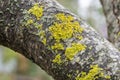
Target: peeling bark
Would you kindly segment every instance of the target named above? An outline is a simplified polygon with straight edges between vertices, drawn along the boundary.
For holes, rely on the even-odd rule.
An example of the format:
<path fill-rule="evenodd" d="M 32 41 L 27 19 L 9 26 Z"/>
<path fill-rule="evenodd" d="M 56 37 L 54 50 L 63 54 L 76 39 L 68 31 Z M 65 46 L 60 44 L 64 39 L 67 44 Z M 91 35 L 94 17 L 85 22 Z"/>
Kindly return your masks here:
<path fill-rule="evenodd" d="M 106 17 L 106 20 L 108 24 L 108 37 L 109 39 L 116 47 L 117 48 L 120 50 L 120 0 L 100 0 L 102 4 L 104 13 Z"/>
<path fill-rule="evenodd" d="M 0 44 L 20 53 L 38 65 L 44 70 L 51 75 L 57 80 L 111 80 L 119 80 L 120 78 L 120 52 L 110 43 L 102 37 L 91 27 L 85 22 L 77 16 L 73 14 L 55 1 L 51 0 L 1 0 L 0 3 Z"/>

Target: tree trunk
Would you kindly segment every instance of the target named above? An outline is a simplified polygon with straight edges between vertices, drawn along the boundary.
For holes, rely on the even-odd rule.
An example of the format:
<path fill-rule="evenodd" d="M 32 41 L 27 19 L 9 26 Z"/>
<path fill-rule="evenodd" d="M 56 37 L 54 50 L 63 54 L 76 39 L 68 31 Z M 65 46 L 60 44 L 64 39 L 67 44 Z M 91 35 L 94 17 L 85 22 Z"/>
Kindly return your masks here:
<path fill-rule="evenodd" d="M 113 46 L 113 45 L 99 35 L 96 31 L 77 16 L 68 11 L 55 1 L 51 0 L 1 0 L 0 3 L 0 44 L 20 53 L 38 65 L 47 72 L 55 78 L 53 79 L 60 80 L 119 80 L 120 78 L 120 52 L 116 49 Z"/>
<path fill-rule="evenodd" d="M 109 39 L 116 47 L 117 48 L 120 50 L 120 0 L 100 0 L 102 4 L 104 13 L 105 14 L 108 25 L 108 37 Z"/>

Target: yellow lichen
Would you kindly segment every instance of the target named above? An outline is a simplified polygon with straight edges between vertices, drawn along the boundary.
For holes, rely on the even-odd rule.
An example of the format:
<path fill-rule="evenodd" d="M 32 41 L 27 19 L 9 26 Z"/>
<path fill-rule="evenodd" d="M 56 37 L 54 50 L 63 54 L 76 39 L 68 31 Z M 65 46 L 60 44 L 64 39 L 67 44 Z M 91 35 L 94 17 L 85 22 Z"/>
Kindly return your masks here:
<path fill-rule="evenodd" d="M 69 15 L 70 16 L 65 16 L 65 14 L 63 13 L 60 13 L 56 14 L 57 21 L 58 20 L 60 20 L 64 22 L 64 21 L 67 22 L 72 21 L 74 18 L 73 17 Z"/>
<path fill-rule="evenodd" d="M 42 30 L 42 24 L 36 24 L 35 26 L 38 30 Z"/>
<path fill-rule="evenodd" d="M 73 28 L 74 26 L 74 32 L 78 33 L 82 33 L 84 29 L 81 27 L 80 28 L 79 22 L 75 21 L 76 22 L 72 22 L 74 23 Z"/>
<path fill-rule="evenodd" d="M 55 60 L 54 58 L 52 62 L 59 64 L 63 63 L 62 62 L 60 53 L 59 55 L 58 53 L 55 57 Z"/>
<path fill-rule="evenodd" d="M 42 24 L 37 25 L 35 27 L 39 30 L 40 30 L 37 35 L 39 35 L 41 39 L 43 44 L 46 45 L 47 43 L 46 35 L 44 30 L 42 28 Z"/>
<path fill-rule="evenodd" d="M 53 25 L 49 29 L 51 31 L 52 35 L 57 40 L 59 41 L 60 39 L 63 39 L 63 40 L 72 37 L 72 34 L 73 34 L 72 26 L 69 23 L 68 24 L 60 24 L 55 22 L 54 25 Z M 69 25 L 68 24 L 69 24 Z M 68 26 L 67 26 L 68 25 Z"/>
<path fill-rule="evenodd" d="M 107 79 L 109 79 L 112 78 L 108 75 L 104 77 Z"/>
<path fill-rule="evenodd" d="M 72 75 L 71 74 L 67 74 L 67 78 L 68 76 L 71 80 Z"/>
<path fill-rule="evenodd" d="M 82 38 L 81 34 L 83 31 L 83 29 L 80 25 L 78 21 L 75 21 L 73 16 L 66 14 L 66 15 L 63 13 L 59 13 L 55 15 L 56 21 L 57 22 L 52 23 L 54 24 L 50 26 L 49 29 L 49 30 L 51 34 L 52 38 L 54 38 L 55 42 L 54 45 L 51 46 L 52 49 L 56 49 L 54 50 L 57 52 L 56 50 L 62 50 L 64 49 L 64 45 L 62 45 L 61 40 L 67 40 L 74 37 L 77 39 L 81 40 L 83 37 Z M 72 43 L 71 47 L 67 47 L 65 51 L 65 55 L 68 60 L 73 60 L 74 56 L 80 51 L 85 50 L 86 46 L 79 43 Z"/>
<path fill-rule="evenodd" d="M 77 39 L 82 40 L 84 38 L 81 36 L 75 36 Z"/>
<path fill-rule="evenodd" d="M 80 51 L 85 50 L 86 46 L 79 43 L 72 43 L 72 46 L 71 47 L 67 47 L 65 53 L 66 58 L 70 60 L 73 60 L 74 56 Z"/>
<path fill-rule="evenodd" d="M 37 20 L 39 20 L 43 14 L 43 6 L 39 6 L 39 4 L 38 3 L 34 4 L 35 5 L 31 8 L 30 8 L 28 12 L 34 15 L 35 17 L 36 15 Z"/>
<path fill-rule="evenodd" d="M 101 71 L 104 70 L 97 65 L 93 65 L 92 64 L 91 69 L 87 74 L 86 72 L 82 72 L 79 74 L 78 75 L 75 79 L 76 80 L 95 80 L 99 78 L 100 77 L 107 78 L 105 79 L 110 79 L 110 76 L 104 76 L 104 73 Z"/>
<path fill-rule="evenodd" d="M 44 45 L 46 45 L 47 41 L 45 35 L 46 37 L 45 31 L 41 30 L 37 35 L 39 35 L 41 38 Z M 39 27 L 40 27 L 40 26 L 39 25 Z"/>
<path fill-rule="evenodd" d="M 27 25 L 29 25 L 34 23 L 35 22 L 31 19 L 27 20 L 26 26 Z"/>
<path fill-rule="evenodd" d="M 59 43 L 55 43 L 52 47 L 52 49 L 54 49 L 63 50 L 64 48 L 63 44 Z"/>
<path fill-rule="evenodd" d="M 120 36 L 120 32 L 118 32 L 118 36 Z"/>
<path fill-rule="evenodd" d="M 79 33 L 81 33 L 83 31 L 83 27 L 82 29 L 77 21 L 73 22 L 71 22 L 75 19 L 70 15 L 64 16 L 66 15 L 62 13 L 58 13 L 56 16 L 57 19 L 63 22 L 60 23 L 56 22 L 53 23 L 55 24 L 49 27 L 49 31 L 51 32 L 53 37 L 58 41 L 62 39 L 63 40 L 71 38 L 76 32 Z"/>
<path fill-rule="evenodd" d="M 45 31 L 42 30 L 37 34 L 43 38 L 45 35 Z"/>
<path fill-rule="evenodd" d="M 45 46 L 46 44 L 46 38 L 43 38 L 42 41 Z"/>
<path fill-rule="evenodd" d="M 25 22 L 26 24 L 24 25 L 29 26 L 31 27 L 34 26 L 34 28 L 36 28 L 37 29 L 37 31 L 35 31 L 35 33 L 33 32 L 33 34 L 36 34 L 37 36 L 39 36 L 40 40 L 43 44 L 46 45 L 47 40 L 46 40 L 46 35 L 45 32 L 46 30 L 43 30 L 43 25 L 41 24 L 38 21 L 36 21 L 36 19 L 39 20 L 42 16 L 43 15 L 43 6 L 40 6 L 39 3 L 36 3 L 27 11 L 28 14 L 27 15 L 28 16 L 26 22 Z M 33 15 L 35 18 L 32 18 L 31 15 Z M 36 33 L 37 32 L 37 33 Z"/>

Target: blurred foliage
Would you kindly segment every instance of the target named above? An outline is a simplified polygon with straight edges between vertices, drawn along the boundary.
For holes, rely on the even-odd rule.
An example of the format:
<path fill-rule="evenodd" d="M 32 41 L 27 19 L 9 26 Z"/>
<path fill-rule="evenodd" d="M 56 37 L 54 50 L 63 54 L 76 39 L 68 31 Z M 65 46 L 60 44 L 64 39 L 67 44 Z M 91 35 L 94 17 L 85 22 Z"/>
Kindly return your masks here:
<path fill-rule="evenodd" d="M 52 80 L 52 77 L 48 76 L 46 72 L 45 72 L 39 67 L 31 61 L 25 58 L 25 57 L 18 53 L 11 50 L 11 49 L 1 46 L 0 47 L 2 53 L 0 53 L 1 54 L 3 55 L 1 55 L 0 56 L 2 56 L 2 59 L 0 59 L 1 60 L 3 61 L 3 64 L 8 64 L 10 60 L 14 59 L 15 61 L 16 59 L 17 65 L 12 72 L 12 73 L 6 73 L 0 72 L 1 73 L 0 76 L 0 80 L 16 80 L 18 79 L 13 79 L 13 77 L 12 76 L 12 75 L 15 76 L 18 77 L 16 76 L 21 75 L 28 76 L 28 78 L 30 77 L 34 78 L 34 77 L 38 78 L 37 77 L 39 78 L 35 80 L 40 80 L 40 78 L 43 78 L 41 80 Z M 7 65 L 3 65 L 1 66 L 5 66 Z M 12 74 L 11 76 L 10 74 L 11 74 Z M 20 78 L 19 80 L 21 80 Z M 27 79 L 29 80 L 31 79 Z M 33 80 L 32 78 L 31 80 Z"/>
<path fill-rule="evenodd" d="M 6 75 L 2 74 L 0 74 L 0 80 L 13 80 L 11 77 L 11 76 Z"/>
<path fill-rule="evenodd" d="M 14 58 L 18 59 L 17 58 L 17 56 L 16 52 L 15 52 L 12 50 L 6 47 L 7 48 L 3 47 L 4 52 L 3 50 L 4 56 L 3 61 L 5 62 L 9 61 Z"/>
<path fill-rule="evenodd" d="M 78 11 L 79 6 L 78 8 L 78 0 L 56 0 L 66 8 L 76 14 L 78 14 L 77 9 Z"/>

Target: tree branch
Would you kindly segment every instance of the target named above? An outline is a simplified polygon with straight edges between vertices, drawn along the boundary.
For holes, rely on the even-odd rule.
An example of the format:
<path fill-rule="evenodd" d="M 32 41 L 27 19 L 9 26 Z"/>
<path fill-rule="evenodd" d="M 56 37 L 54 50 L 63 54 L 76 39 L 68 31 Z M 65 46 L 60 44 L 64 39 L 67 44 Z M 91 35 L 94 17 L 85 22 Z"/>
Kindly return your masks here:
<path fill-rule="evenodd" d="M 119 3 L 120 5 L 120 0 L 100 0 L 102 4 L 104 13 L 105 13 L 106 18 L 108 25 L 108 37 L 109 39 L 116 47 L 117 48 L 120 50 L 120 7 Z"/>
<path fill-rule="evenodd" d="M 115 49 L 111 43 L 104 39 L 93 29 L 82 20 L 64 8 L 59 4 L 55 1 L 51 0 L 1 0 L 0 3 L 0 44 L 9 48 L 22 54 L 26 57 L 34 62 L 51 75 L 57 80 L 94 80 L 92 79 L 101 80 L 119 80 L 120 76 L 120 52 L 116 49 Z"/>

